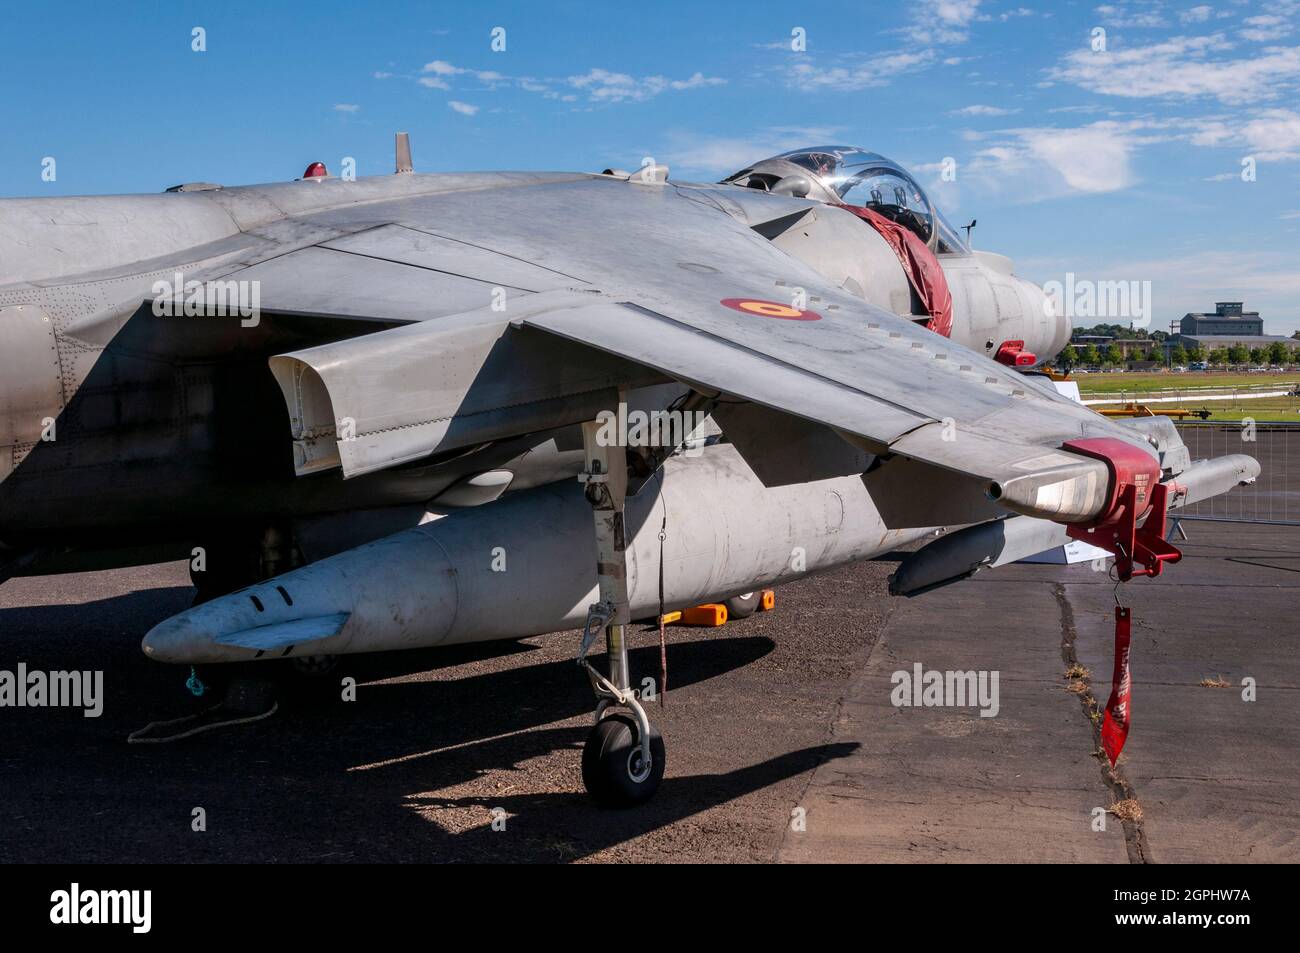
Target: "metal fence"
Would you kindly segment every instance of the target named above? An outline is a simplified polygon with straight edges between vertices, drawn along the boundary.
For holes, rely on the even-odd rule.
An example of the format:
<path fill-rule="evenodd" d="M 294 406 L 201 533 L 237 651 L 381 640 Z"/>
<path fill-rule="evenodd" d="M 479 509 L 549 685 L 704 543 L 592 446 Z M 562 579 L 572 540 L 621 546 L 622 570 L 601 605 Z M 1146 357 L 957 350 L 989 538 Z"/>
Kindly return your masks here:
<path fill-rule="evenodd" d="M 1173 513 L 1177 518 L 1288 524 L 1300 524 L 1300 423 L 1253 421 L 1237 422 L 1184 422 L 1177 425 L 1193 461 L 1238 453 L 1254 457 L 1261 464 L 1261 472 L 1255 484 L 1188 506 Z"/>

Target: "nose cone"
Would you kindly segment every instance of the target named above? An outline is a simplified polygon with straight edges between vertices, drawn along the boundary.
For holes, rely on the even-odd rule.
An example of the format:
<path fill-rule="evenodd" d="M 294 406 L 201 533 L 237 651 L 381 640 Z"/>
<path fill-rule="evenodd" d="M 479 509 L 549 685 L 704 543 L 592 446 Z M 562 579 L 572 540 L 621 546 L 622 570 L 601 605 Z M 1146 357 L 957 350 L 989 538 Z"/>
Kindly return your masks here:
<path fill-rule="evenodd" d="M 1068 316 L 1058 312 L 1054 300 L 1038 285 L 1025 279 L 1017 277 L 1018 286 L 1021 297 L 1027 304 L 1026 349 L 1035 354 L 1040 365 L 1051 361 L 1069 342 L 1072 332 L 1072 323 Z"/>
<path fill-rule="evenodd" d="M 1066 313 L 1057 313 L 1053 300 L 1045 295 L 1042 290 L 1038 289 L 1043 296 L 1050 321 L 1054 321 L 1054 335 L 1050 349 L 1050 356 L 1055 357 L 1069 344 L 1073 331 L 1073 324 L 1071 319 Z"/>
<path fill-rule="evenodd" d="M 158 624 L 146 634 L 141 645 L 145 654 L 156 661 L 180 664 L 204 664 L 274 658 L 303 654 L 331 654 L 338 649 L 350 613 L 326 592 L 324 598 L 292 573 L 187 610 Z"/>
<path fill-rule="evenodd" d="M 204 657 L 215 641 L 214 635 L 192 617 L 193 609 L 165 620 L 153 627 L 142 640 L 142 649 L 146 656 L 156 661 L 177 664 L 186 663 L 193 664 L 199 661 L 208 661 Z"/>

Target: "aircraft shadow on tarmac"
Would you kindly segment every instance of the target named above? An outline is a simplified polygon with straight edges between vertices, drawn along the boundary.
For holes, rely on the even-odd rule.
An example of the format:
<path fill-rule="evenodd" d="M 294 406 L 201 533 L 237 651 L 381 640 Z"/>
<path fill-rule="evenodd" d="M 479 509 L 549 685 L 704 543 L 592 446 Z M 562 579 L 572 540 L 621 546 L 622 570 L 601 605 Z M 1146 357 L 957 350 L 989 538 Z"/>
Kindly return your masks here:
<path fill-rule="evenodd" d="M 28 709 L 3 732 L 7 763 L 16 783 L 4 813 L 16 822 L 0 840 L 0 857 L 9 860 L 173 861 L 178 860 L 449 860 L 554 861 L 586 856 L 811 769 L 823 761 L 850 753 L 852 745 L 827 745 L 790 752 L 727 773 L 675 776 L 670 743 L 668 777 L 654 802 L 630 811 L 601 810 L 582 791 L 527 793 L 549 786 L 546 776 L 528 780 L 539 758 L 560 751 L 567 784 L 573 784 L 594 701 L 586 675 L 569 657 L 449 678 L 377 683 L 382 680 L 500 656 L 540 651 L 529 643 L 503 642 L 357 657 L 351 669 L 361 683 L 355 703 L 289 701 L 276 716 L 262 723 L 210 732 L 173 744 L 125 746 L 124 736 L 147 720 L 183 714 L 182 672 L 171 682 L 138 651 L 138 635 L 187 595 L 184 587 L 154 589 L 79 605 L 0 609 L 5 655 L 45 669 L 103 668 L 108 701 L 102 718 L 86 720 L 64 710 Z M 748 666 L 774 650 L 770 638 L 738 635 L 669 644 L 670 688 L 685 688 Z M 488 772 L 517 770 L 518 782 L 495 795 L 467 797 L 453 789 Z M 658 645 L 649 643 L 630 652 L 634 673 L 658 675 Z M 212 835 L 197 838 L 187 828 L 193 803 L 212 812 Z M 498 806 L 510 815 L 507 835 L 492 830 L 490 810 Z M 446 808 L 452 826 L 420 814 Z M 543 727 L 580 716 L 580 725 Z M 654 634 L 637 631 L 637 642 L 655 642 Z"/>
<path fill-rule="evenodd" d="M 586 675 L 568 659 L 436 683 L 401 683 L 362 687 L 372 700 L 333 735 L 352 757 L 369 758 L 369 763 L 356 762 L 348 775 L 362 785 L 372 810 L 387 809 L 375 821 L 407 832 L 420 859 L 519 862 L 575 860 L 666 826 L 850 754 L 858 744 L 830 744 L 800 749 L 727 773 L 674 777 L 670 746 L 668 775 L 653 802 L 624 812 L 601 809 L 582 791 L 529 793 L 529 761 L 562 750 L 577 766 L 593 702 Z M 731 637 L 669 645 L 669 686 L 687 687 L 749 665 L 773 650 L 772 640 L 761 637 Z M 498 794 L 442 798 L 435 792 L 474 780 L 486 772 L 520 770 L 517 783 Z M 419 811 L 470 811 L 472 826 L 453 834 Z M 630 651 L 633 672 L 658 673 L 657 645 Z M 493 830 L 491 810 L 501 807 L 508 816 L 505 832 Z M 540 727 L 582 715 L 580 726 Z"/>
<path fill-rule="evenodd" d="M 357 745 L 354 766 L 363 765 L 361 773 L 389 770 L 384 763 L 399 761 L 406 766 L 422 761 L 441 763 L 440 750 L 476 744 L 593 712 L 595 703 L 586 674 L 571 660 L 565 659 L 435 682 L 405 682 L 360 686 L 357 703 L 332 705 L 325 709 L 310 706 L 292 711 L 288 717 L 295 728 L 317 726 L 339 741 Z M 770 639 L 759 637 L 734 637 L 669 645 L 668 651 L 670 688 L 683 688 L 749 665 L 770 652 L 774 646 Z M 658 646 L 635 648 L 629 654 L 633 673 L 659 674 Z M 474 755 L 464 776 L 449 776 L 439 768 L 437 778 L 425 776 L 421 784 L 443 786 L 469 780 L 491 762 Z M 553 749 L 535 744 L 532 733 L 520 736 L 519 758 L 502 763 L 510 765 Z M 583 724 L 565 744 L 582 743 L 588 726 Z"/>
<path fill-rule="evenodd" d="M 171 614 L 181 611 L 191 604 L 194 590 L 186 585 L 144 589 L 102 599 L 79 603 L 41 604 L 0 607 L 0 651 L 12 656 L 15 646 L 33 638 L 40 639 L 39 648 L 63 659 L 115 647 L 106 645 L 104 640 L 94 636 L 125 629 L 138 629 L 141 636 L 148 627 Z M 142 658 L 137 640 L 130 644 L 130 649 Z M 40 663 L 48 667 L 55 667 L 51 661 Z"/>
<path fill-rule="evenodd" d="M 840 742 L 807 747 L 725 773 L 667 777 L 653 801 L 629 810 L 605 810 L 594 805 L 585 793 L 508 793 L 500 796 L 447 799 L 421 796 L 407 800 L 409 807 L 478 809 L 483 822 L 456 835 L 455 853 L 467 860 L 485 862 L 562 861 L 578 859 L 675 823 L 813 769 L 823 763 L 848 756 L 861 746 L 855 742 Z M 580 745 L 586 729 L 551 729 L 539 734 L 553 735 L 552 745 Z M 492 762 L 498 755 L 487 753 L 508 739 L 480 744 L 478 754 Z M 500 808 L 507 816 L 504 830 L 493 829 L 491 811 Z"/>

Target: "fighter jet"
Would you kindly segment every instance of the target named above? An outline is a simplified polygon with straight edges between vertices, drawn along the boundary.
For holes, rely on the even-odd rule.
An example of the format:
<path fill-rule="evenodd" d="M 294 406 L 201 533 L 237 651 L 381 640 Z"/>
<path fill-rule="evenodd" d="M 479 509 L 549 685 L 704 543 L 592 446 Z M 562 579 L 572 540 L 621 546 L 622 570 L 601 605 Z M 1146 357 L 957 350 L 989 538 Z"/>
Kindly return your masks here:
<path fill-rule="evenodd" d="M 198 594 L 194 607 L 153 627 L 142 646 L 151 659 L 185 666 L 320 660 L 355 653 L 522 637 L 582 628 L 576 655 L 596 691 L 596 721 L 582 755 L 585 785 L 602 804 L 634 805 L 652 796 L 664 773 L 666 750 L 628 665 L 627 626 L 684 607 L 729 600 L 743 613 L 761 589 L 922 542 L 893 577 L 894 592 L 912 594 L 1081 538 L 1114 553 L 1119 577 L 1157 573 L 1179 555 L 1163 538 L 1165 512 L 1255 479 L 1258 464 L 1241 454 L 1195 463 L 1167 418 L 1111 421 L 1066 398 L 1037 369 L 1067 342 L 1070 326 L 1004 257 L 972 249 L 903 167 L 869 151 L 843 146 L 797 150 L 753 164 L 720 183 L 677 183 L 661 165 L 596 173 L 413 173 L 406 136 L 399 134 L 395 175 L 344 180 L 315 162 L 299 180 L 246 188 L 192 182 L 156 195 L 0 200 L 0 577 L 188 558 Z M 589 655 L 603 635 L 605 664 Z"/>

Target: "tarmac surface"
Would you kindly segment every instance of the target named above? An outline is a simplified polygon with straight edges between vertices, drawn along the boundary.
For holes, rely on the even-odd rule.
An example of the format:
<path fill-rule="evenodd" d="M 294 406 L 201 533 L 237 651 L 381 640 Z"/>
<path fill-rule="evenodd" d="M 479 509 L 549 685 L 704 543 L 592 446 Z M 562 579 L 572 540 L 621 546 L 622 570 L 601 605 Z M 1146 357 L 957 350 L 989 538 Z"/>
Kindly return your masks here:
<path fill-rule="evenodd" d="M 907 601 L 885 595 L 890 559 L 861 564 L 779 588 L 776 609 L 717 629 L 670 628 L 668 704 L 651 712 L 667 741 L 667 778 L 653 803 L 630 811 L 599 810 L 582 790 L 579 759 L 593 704 L 586 678 L 573 663 L 576 632 L 506 643 L 372 656 L 356 661 L 357 700 L 341 701 L 338 672 L 322 682 L 315 699 L 293 695 L 270 718 L 163 745 L 127 745 L 125 736 L 149 722 L 194 711 L 183 672 L 144 659 L 138 641 L 153 623 L 189 605 L 192 594 L 181 563 L 71 576 L 13 579 L 0 586 L 0 669 L 103 670 L 105 705 L 98 719 L 67 708 L 0 708 L 0 862 L 625 861 L 1083 862 L 1300 861 L 1300 671 L 1294 621 L 1300 600 L 1300 527 L 1188 522 L 1185 558 L 1157 580 L 1138 580 L 1120 591 L 1134 612 L 1132 730 L 1116 773 L 1100 758 L 1091 704 L 1104 705 L 1110 689 L 1114 585 L 1090 566 L 1013 565 Z M 911 673 L 919 662 L 925 670 L 997 673 L 996 716 L 981 718 L 979 706 L 896 707 L 894 672 Z M 657 633 L 638 629 L 632 667 L 639 676 L 658 672 Z M 1136 801 L 1142 819 L 1123 819 L 1105 811 L 1120 801 Z M 207 830 L 192 831 L 195 808 L 202 808 Z M 1243 700 L 1243 679 L 1254 679 L 1255 701 Z M 1090 670 L 1088 678 L 1065 678 L 1074 664 Z"/>

